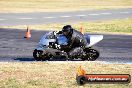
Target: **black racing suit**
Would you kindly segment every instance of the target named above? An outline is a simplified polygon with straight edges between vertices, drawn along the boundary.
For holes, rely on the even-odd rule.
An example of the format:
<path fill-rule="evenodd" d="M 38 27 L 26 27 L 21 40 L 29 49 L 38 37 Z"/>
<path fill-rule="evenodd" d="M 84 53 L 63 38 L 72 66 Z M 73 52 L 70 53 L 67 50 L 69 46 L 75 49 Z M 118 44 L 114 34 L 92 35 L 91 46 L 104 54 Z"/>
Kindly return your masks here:
<path fill-rule="evenodd" d="M 69 51 L 68 50 L 70 57 L 71 55 L 74 56 L 78 54 L 82 54 L 83 53 L 83 49 L 82 48 L 86 46 L 87 42 L 83 34 L 80 32 L 74 29 L 73 28 L 70 34 L 66 36 L 68 40 L 68 45 L 66 46 L 68 46 L 67 48 Z"/>
<path fill-rule="evenodd" d="M 68 40 L 68 45 L 72 48 L 81 47 L 85 47 L 87 43 L 87 42 L 83 34 L 80 32 L 74 29 L 73 29 L 72 33 L 67 36 Z"/>

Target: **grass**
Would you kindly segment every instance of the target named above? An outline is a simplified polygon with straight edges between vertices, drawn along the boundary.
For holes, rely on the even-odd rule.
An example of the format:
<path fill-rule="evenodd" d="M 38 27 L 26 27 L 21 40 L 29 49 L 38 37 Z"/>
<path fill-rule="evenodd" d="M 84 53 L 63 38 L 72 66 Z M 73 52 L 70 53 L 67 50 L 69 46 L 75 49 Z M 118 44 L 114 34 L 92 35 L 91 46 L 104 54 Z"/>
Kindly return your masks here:
<path fill-rule="evenodd" d="M 130 64 L 105 64 L 98 62 L 59 62 L 25 62 L 27 63 L 19 62 L 1 62 L 0 65 L 0 88 L 76 88 L 80 87 L 76 84 L 75 76 L 76 77 L 77 68 L 81 65 L 86 71 L 89 74 L 108 74 L 106 73 L 113 74 L 128 74 L 132 75 L 132 65 Z M 130 88 L 132 85 L 132 83 L 128 83 L 130 84 L 87 84 L 82 87 L 84 88 L 123 88 Z"/>
<path fill-rule="evenodd" d="M 71 24 L 73 27 L 74 28 L 78 30 L 80 30 L 81 24 L 85 32 L 96 33 L 108 33 L 123 34 L 132 34 L 132 18 L 130 18 L 128 19 L 113 20 L 107 21 L 102 21 L 90 22 L 86 22 L 70 23 L 54 24 L 50 24 L 36 25 L 32 25 L 28 26 L 31 28 L 29 29 L 38 30 L 61 30 L 62 27 L 67 24 Z M 25 25 L 21 26 L 22 25 L 18 26 L 6 26 L 4 27 L 4 26 L 0 28 L 5 28 L 21 29 L 26 29 L 27 26 Z"/>
<path fill-rule="evenodd" d="M 81 10 L 85 10 L 102 9 L 109 9 L 126 8 L 132 8 L 132 0 L 82 0 L 84 1 L 80 0 L 25 0 L 27 1 L 21 0 L 0 0 L 0 12 L 6 12 L 4 13 L 13 12 L 41 12 L 58 11 L 70 11 Z"/>
<path fill-rule="evenodd" d="M 21 88 L 21 86 L 19 82 L 14 78 L 9 78 L 3 81 L 0 82 L 4 82 L 5 86 L 1 85 L 3 86 L 0 86 L 2 88 Z"/>

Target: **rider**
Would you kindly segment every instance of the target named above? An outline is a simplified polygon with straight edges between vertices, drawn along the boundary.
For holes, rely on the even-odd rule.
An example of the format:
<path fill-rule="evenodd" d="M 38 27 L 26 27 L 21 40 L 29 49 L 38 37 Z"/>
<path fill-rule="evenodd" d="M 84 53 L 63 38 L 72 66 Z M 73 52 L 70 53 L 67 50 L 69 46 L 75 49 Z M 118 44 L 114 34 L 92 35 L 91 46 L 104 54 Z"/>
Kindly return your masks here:
<path fill-rule="evenodd" d="M 68 40 L 68 46 L 70 49 L 69 55 L 73 55 L 76 54 L 84 52 L 83 51 L 83 49 L 82 48 L 86 46 L 87 42 L 83 34 L 80 32 L 72 28 L 71 25 L 66 25 L 61 29 L 63 30 L 58 33 L 63 33 L 61 34 L 65 35 Z"/>

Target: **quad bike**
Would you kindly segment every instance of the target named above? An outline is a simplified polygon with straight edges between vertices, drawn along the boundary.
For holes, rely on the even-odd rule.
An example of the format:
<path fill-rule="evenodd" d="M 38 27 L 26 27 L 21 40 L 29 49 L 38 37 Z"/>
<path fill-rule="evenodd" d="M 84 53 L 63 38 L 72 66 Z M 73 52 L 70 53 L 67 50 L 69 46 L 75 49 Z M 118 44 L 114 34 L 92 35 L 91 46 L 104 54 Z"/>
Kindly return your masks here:
<path fill-rule="evenodd" d="M 67 51 L 65 50 L 68 49 L 64 47 L 66 46 L 68 41 L 66 37 L 65 36 L 61 34 L 56 34 L 58 33 L 54 31 L 50 31 L 43 35 L 33 53 L 33 58 L 34 56 L 35 60 L 40 61 L 51 60 L 49 59 L 57 57 L 62 58 L 67 58 L 67 60 L 79 59 L 84 60 L 92 61 L 96 60 L 99 56 L 99 52 L 96 50 L 92 48 L 91 47 L 99 42 L 103 39 L 103 35 L 84 35 L 85 39 L 86 37 L 87 43 L 87 44 L 85 48 L 83 48 L 83 53 L 82 51 L 79 53 L 73 55 L 69 55 Z"/>

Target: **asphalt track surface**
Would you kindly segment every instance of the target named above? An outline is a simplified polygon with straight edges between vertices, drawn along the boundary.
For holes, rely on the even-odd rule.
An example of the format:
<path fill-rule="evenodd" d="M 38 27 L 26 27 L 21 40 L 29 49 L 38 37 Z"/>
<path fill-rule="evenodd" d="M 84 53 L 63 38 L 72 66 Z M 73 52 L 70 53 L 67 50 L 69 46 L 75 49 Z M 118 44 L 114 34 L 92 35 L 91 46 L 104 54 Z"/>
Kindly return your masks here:
<path fill-rule="evenodd" d="M 80 22 L 85 21 L 89 22 L 94 21 L 107 20 L 118 19 L 131 18 L 132 16 L 132 8 L 127 8 L 129 9 L 116 9 L 112 10 L 112 9 L 103 10 L 99 10 L 87 11 L 88 10 L 82 11 L 66 12 L 39 12 L 35 13 L 37 12 L 31 13 L 0 13 L 0 26 L 4 26 L 19 25 L 23 25 L 40 24 L 56 23 L 71 22 Z"/>
<path fill-rule="evenodd" d="M 32 37 L 30 39 L 26 39 L 24 38 L 26 29 L 25 30 L 11 29 L 4 29 L 0 28 L 0 60 L 1 62 L 5 62 L 12 61 L 10 62 L 22 61 L 26 62 L 31 61 L 35 61 L 35 60 L 32 55 L 32 53 L 36 46 L 39 41 L 39 39 L 47 32 L 45 31 L 31 31 Z M 101 55 L 100 56 L 97 60 L 102 62 L 102 61 L 110 63 L 112 62 L 123 63 L 132 63 L 132 36 L 130 35 L 109 35 L 103 34 L 105 38 L 94 47 L 99 50 Z M 66 61 L 63 59 L 55 59 L 52 61 Z"/>
<path fill-rule="evenodd" d="M 127 8 L 129 9 L 123 9 L 107 10 L 103 10 L 85 11 L 65 12 L 50 12 L 30 13 L 0 13 L 0 26 L 20 25 L 40 24 L 55 23 L 71 22 L 75 22 L 80 21 L 80 22 L 85 21 L 97 21 L 117 19 L 132 18 L 132 8 Z M 25 33 L 26 30 L 4 29 L 0 28 L 0 61 L 34 61 L 36 60 L 32 57 L 32 53 L 35 48 L 41 37 L 46 31 L 31 31 L 32 36 L 31 39 L 24 39 Z M 126 63 L 132 63 L 132 36 L 128 35 L 112 35 L 102 34 L 104 35 L 104 39 L 94 47 L 98 50 L 99 50 L 101 55 L 100 56 L 97 60 L 98 61 L 104 61 L 109 63 L 113 62 Z M 53 61 L 66 61 L 63 59 L 56 59 Z"/>

